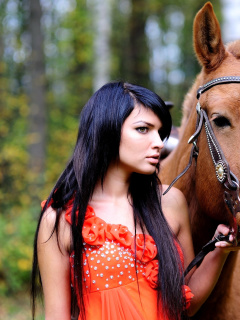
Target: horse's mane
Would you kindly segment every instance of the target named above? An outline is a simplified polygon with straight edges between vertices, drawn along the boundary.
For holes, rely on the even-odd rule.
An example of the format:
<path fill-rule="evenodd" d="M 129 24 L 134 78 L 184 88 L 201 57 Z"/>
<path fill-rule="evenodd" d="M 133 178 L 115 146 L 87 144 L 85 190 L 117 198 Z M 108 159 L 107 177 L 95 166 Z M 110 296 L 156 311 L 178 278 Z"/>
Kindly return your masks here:
<path fill-rule="evenodd" d="M 179 129 L 180 137 L 185 127 L 192 109 L 192 108 L 196 106 L 196 96 L 197 90 L 202 83 L 201 81 L 202 73 L 202 71 L 197 77 L 194 83 L 186 95 L 183 102 L 182 111 L 182 116 L 181 125 Z M 236 59 L 240 59 L 240 40 L 236 40 L 236 41 L 231 42 L 226 45 L 226 50 L 233 55 Z"/>
<path fill-rule="evenodd" d="M 196 93 L 199 86 L 200 85 L 201 73 L 197 76 L 196 80 L 188 92 L 185 96 L 183 103 L 182 110 L 182 117 L 181 124 L 179 129 L 179 133 L 181 137 L 181 135 L 185 127 L 192 109 L 195 104 L 196 107 Z"/>
<path fill-rule="evenodd" d="M 240 40 L 235 40 L 237 41 L 230 42 L 230 43 L 226 45 L 226 50 L 232 54 L 236 59 L 240 59 Z"/>

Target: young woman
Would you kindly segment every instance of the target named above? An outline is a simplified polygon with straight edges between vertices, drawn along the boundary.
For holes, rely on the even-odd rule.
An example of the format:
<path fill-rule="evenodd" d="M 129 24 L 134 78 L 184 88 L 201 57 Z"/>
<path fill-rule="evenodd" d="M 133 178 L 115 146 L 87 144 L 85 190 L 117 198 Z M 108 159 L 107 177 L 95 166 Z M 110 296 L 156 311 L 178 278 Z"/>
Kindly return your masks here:
<path fill-rule="evenodd" d="M 72 157 L 43 206 L 36 233 L 33 270 L 33 302 L 36 294 L 36 287 L 35 283 L 39 267 L 41 283 L 43 288 L 46 320 L 69 320 L 78 308 L 79 319 L 94 320 L 107 320 L 180 319 L 183 314 L 193 315 L 207 298 L 216 283 L 228 253 L 232 248 L 231 244 L 222 241 L 217 244 L 218 248 L 208 255 L 200 266 L 191 276 L 186 287 L 183 270 L 194 257 L 186 200 L 181 192 L 174 188 L 162 198 L 165 186 L 161 186 L 158 176 L 160 151 L 163 147 L 163 140 L 169 136 L 171 128 L 171 118 L 168 110 L 160 97 L 148 89 L 127 83 L 117 82 L 107 84 L 97 91 L 89 100 L 82 111 L 77 141 Z M 220 224 L 214 235 L 229 233 L 229 227 Z"/>

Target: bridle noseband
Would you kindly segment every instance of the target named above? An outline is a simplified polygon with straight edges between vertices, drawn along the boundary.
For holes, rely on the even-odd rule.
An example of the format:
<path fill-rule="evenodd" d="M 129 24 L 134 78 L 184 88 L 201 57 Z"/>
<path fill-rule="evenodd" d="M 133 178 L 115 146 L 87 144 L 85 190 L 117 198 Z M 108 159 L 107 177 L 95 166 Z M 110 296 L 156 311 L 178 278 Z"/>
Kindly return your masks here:
<path fill-rule="evenodd" d="M 236 216 L 237 212 L 240 212 L 239 184 L 239 180 L 233 173 L 230 169 L 229 165 L 219 144 L 216 138 L 206 113 L 201 107 L 199 99 L 201 95 L 206 91 L 217 85 L 223 84 L 234 83 L 240 83 L 240 77 L 230 76 L 228 77 L 222 77 L 214 79 L 208 82 L 202 86 L 197 90 L 197 97 L 198 101 L 196 106 L 197 116 L 196 129 L 195 133 L 191 136 L 188 142 L 193 144 L 191 151 L 190 156 L 189 162 L 186 168 L 176 177 L 163 194 L 166 194 L 173 185 L 179 178 L 183 176 L 190 167 L 192 163 L 193 158 L 197 159 L 199 151 L 197 144 L 197 139 L 201 132 L 203 125 L 205 129 L 206 134 L 209 148 L 213 163 L 215 167 L 215 171 L 218 181 L 223 185 L 226 190 L 224 192 L 224 200 L 231 213 L 233 217 L 233 229 L 236 236 L 238 226 L 237 228 Z"/>

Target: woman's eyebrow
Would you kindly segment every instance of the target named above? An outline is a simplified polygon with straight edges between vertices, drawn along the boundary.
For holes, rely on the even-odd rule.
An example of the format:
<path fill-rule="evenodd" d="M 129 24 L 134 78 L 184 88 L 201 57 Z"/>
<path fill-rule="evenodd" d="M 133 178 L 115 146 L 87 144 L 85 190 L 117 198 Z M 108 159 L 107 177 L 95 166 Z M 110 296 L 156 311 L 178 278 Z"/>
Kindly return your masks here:
<path fill-rule="evenodd" d="M 154 125 L 148 122 L 142 120 L 135 122 L 132 124 L 143 123 L 149 126 L 153 127 Z"/>

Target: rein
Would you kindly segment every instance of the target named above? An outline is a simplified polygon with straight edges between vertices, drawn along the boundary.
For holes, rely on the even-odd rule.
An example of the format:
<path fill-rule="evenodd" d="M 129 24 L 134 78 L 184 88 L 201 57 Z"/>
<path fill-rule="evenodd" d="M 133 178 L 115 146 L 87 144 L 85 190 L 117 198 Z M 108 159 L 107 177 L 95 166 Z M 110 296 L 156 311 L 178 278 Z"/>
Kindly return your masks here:
<path fill-rule="evenodd" d="M 240 83 L 240 77 L 230 76 L 228 77 L 222 77 L 214 79 L 206 83 L 197 90 L 197 97 L 198 101 L 196 107 L 197 115 L 196 130 L 194 134 L 189 138 L 188 143 L 192 143 L 193 145 L 191 150 L 189 162 L 185 169 L 175 178 L 163 194 L 164 195 L 168 192 L 178 179 L 184 175 L 191 166 L 193 159 L 197 160 L 199 149 L 197 145 L 197 140 L 203 127 L 204 126 L 208 143 L 208 145 L 212 160 L 215 167 L 215 173 L 218 180 L 223 186 L 225 189 L 223 197 L 224 197 L 224 201 L 233 216 L 233 231 L 236 236 L 238 229 L 236 219 L 236 213 L 240 211 L 239 184 L 239 180 L 232 172 L 221 148 L 216 138 L 206 113 L 201 107 L 199 100 L 202 94 L 216 85 L 232 83 Z M 201 251 L 189 265 L 184 274 L 186 275 L 195 265 L 200 263 L 208 252 L 214 250 L 216 242 L 224 240 L 228 241 L 228 237 L 222 236 L 210 241 L 203 247 Z"/>

